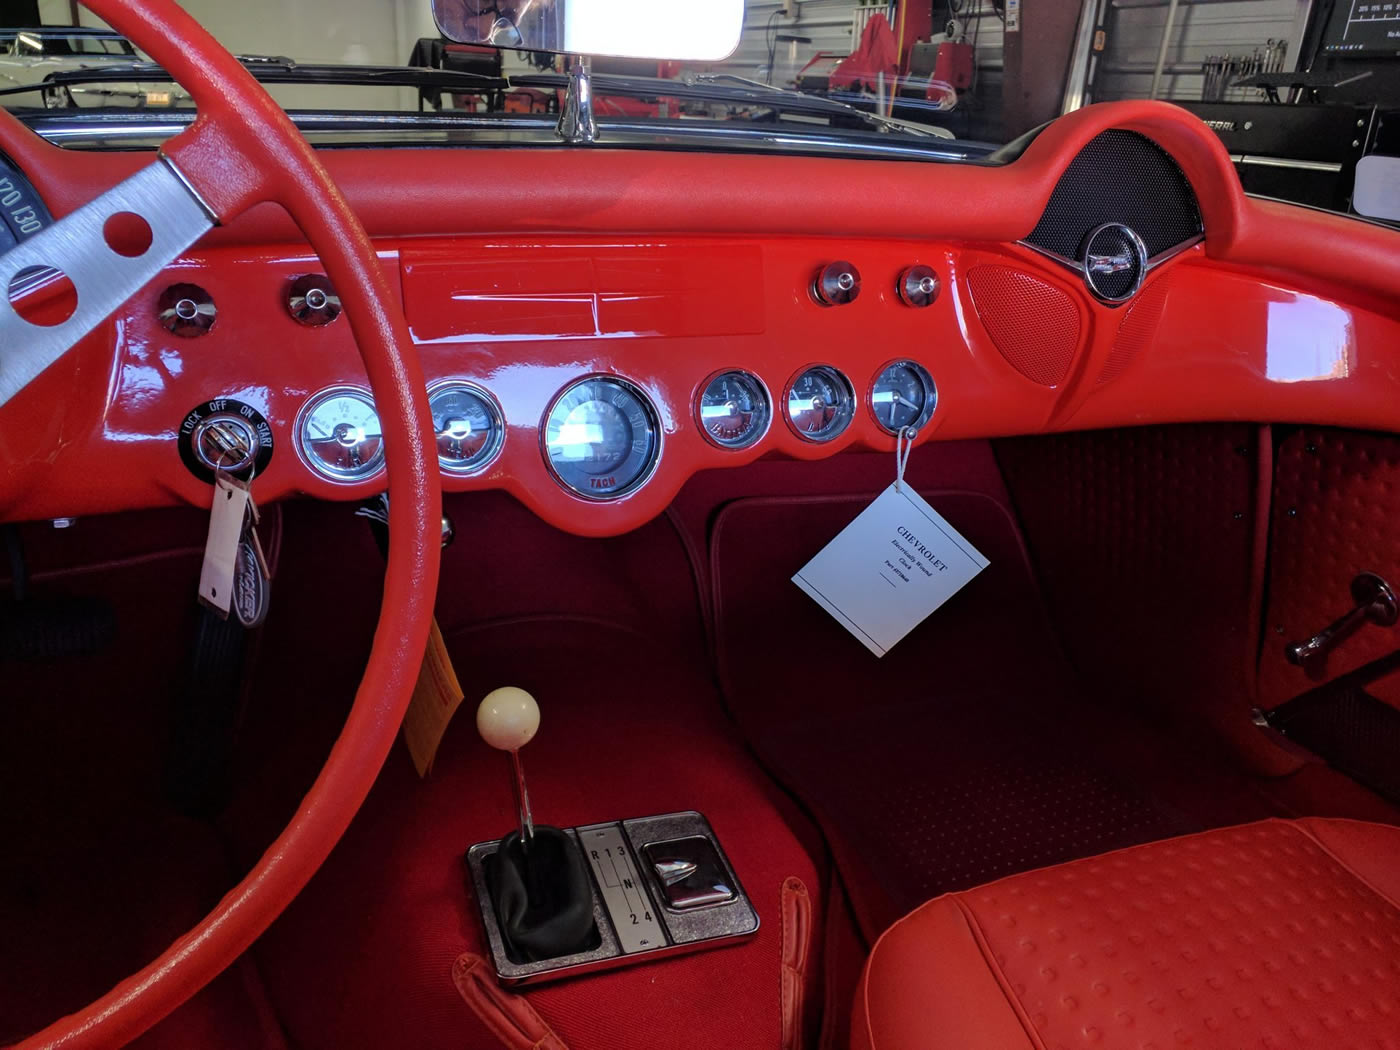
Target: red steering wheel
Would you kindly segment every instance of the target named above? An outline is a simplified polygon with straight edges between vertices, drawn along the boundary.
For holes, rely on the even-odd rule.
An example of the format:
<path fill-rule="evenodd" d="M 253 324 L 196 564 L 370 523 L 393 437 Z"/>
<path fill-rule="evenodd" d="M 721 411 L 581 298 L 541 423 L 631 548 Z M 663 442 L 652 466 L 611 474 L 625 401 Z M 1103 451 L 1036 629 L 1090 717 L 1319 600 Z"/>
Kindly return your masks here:
<path fill-rule="evenodd" d="M 267 928 L 318 869 L 357 812 L 392 745 L 414 685 L 430 627 L 439 566 L 441 498 L 425 384 L 405 324 L 368 236 L 303 137 L 247 70 L 172 0 L 85 0 L 86 6 L 145 51 L 191 92 L 199 108 L 195 123 L 167 144 L 146 176 L 166 180 L 143 198 L 130 188 L 120 203 L 127 211 L 143 199 L 156 241 L 149 264 L 157 270 L 187 246 L 165 236 L 179 205 L 199 220 L 192 237 L 214 220 L 228 221 L 258 202 L 275 201 L 291 213 L 340 290 L 382 421 L 390 487 L 390 542 L 381 612 L 366 670 L 348 719 L 319 776 L 290 822 L 245 878 L 198 924 L 150 964 L 86 1008 L 57 1021 L 24 1042 L 23 1047 L 113 1047 L 139 1036 L 212 980 Z M 101 225 L 80 225 L 89 206 L 69 217 L 68 242 L 78 244 L 72 263 L 94 279 L 88 287 L 76 279 L 80 309 L 103 303 L 118 263 L 102 240 Z M 36 330 L 10 359 L 39 358 L 47 338 Z M 141 174 L 121 186 L 135 187 Z"/>

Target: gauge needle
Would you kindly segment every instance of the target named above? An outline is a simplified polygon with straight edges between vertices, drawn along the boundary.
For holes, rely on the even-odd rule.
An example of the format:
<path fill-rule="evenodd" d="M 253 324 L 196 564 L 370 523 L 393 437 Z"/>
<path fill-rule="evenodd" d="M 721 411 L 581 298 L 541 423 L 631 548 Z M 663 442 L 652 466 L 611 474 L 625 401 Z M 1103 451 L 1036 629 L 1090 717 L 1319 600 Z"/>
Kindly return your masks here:
<path fill-rule="evenodd" d="M 901 395 L 895 392 L 894 397 L 895 401 L 905 407 L 918 411 L 919 406 L 910 401 Z"/>

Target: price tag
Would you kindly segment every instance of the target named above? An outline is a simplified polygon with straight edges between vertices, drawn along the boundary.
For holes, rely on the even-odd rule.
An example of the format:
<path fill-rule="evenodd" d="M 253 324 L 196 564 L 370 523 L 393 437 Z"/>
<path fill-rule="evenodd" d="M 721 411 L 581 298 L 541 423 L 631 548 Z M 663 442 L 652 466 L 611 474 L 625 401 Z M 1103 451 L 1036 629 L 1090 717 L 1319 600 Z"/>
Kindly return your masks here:
<path fill-rule="evenodd" d="M 989 561 L 908 485 L 895 483 L 887 489 L 791 579 L 878 657 L 882 657 L 915 627 L 989 565 Z"/>

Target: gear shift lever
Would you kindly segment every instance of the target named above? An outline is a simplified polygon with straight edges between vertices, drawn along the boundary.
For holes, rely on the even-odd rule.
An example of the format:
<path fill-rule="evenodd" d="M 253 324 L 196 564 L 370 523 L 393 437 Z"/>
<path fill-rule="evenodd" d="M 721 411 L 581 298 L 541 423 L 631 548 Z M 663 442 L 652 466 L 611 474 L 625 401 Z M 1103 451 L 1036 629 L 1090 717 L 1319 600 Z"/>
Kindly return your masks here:
<path fill-rule="evenodd" d="M 497 851 L 488 859 L 487 888 L 509 954 L 518 962 L 549 960 L 587 950 L 600 942 L 593 916 L 593 895 L 586 862 L 575 838 L 556 827 L 535 824 L 518 751 L 536 735 L 540 720 L 539 706 L 529 693 L 513 686 L 496 689 L 484 698 L 477 711 L 477 728 L 485 743 L 510 754 L 512 761 L 512 781 L 520 826 L 500 841 Z"/>
<path fill-rule="evenodd" d="M 510 753 L 513 770 L 513 785 L 519 817 L 520 833 L 523 846 L 528 849 L 534 837 L 533 819 L 519 750 L 532 740 L 539 727 L 540 715 L 538 705 L 531 694 L 517 687 L 503 687 L 492 691 L 480 703 L 476 718 L 478 731 L 487 745 Z"/>

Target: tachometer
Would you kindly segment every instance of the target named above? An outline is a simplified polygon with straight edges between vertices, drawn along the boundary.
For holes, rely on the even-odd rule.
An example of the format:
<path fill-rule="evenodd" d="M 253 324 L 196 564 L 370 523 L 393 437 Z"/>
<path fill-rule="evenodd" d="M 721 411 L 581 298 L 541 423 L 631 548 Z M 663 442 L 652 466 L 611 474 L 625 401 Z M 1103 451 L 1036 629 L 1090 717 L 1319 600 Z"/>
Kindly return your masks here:
<path fill-rule="evenodd" d="M 614 377 L 594 376 L 576 382 L 559 395 L 546 415 L 543 440 L 548 465 L 562 484 L 585 498 L 603 500 L 616 498 L 640 486 L 650 475 L 660 454 L 660 431 L 655 409 L 644 393 L 632 384 Z"/>
<path fill-rule="evenodd" d="M 899 360 L 891 363 L 884 368 L 874 382 L 871 395 L 872 411 L 881 427 L 892 434 L 896 434 L 905 427 L 920 428 L 930 419 L 937 405 L 937 389 L 931 374 L 921 365 L 911 360 Z"/>
<path fill-rule="evenodd" d="M 372 399 L 367 392 L 347 387 L 333 387 L 314 396 L 302 409 L 296 427 L 298 450 L 306 463 L 319 474 L 334 481 L 351 482 L 367 479 L 382 468 L 384 459 L 382 426 Z"/>
<path fill-rule="evenodd" d="M 706 437 L 722 448 L 741 449 L 751 446 L 763 436 L 767 429 L 771 415 L 770 403 L 764 387 L 756 377 L 746 372 L 735 370 L 719 373 L 710 379 L 699 399 L 698 416 Z"/>
<path fill-rule="evenodd" d="M 813 442 L 830 441 L 844 432 L 854 416 L 854 395 L 849 380 L 835 368 L 823 365 L 810 368 L 799 375 L 792 383 L 787 394 L 786 411 L 789 422 L 800 437 Z"/>
<path fill-rule="evenodd" d="M 473 473 L 487 466 L 500 451 L 504 441 L 504 425 L 501 412 L 496 402 L 488 393 L 472 384 L 453 380 L 435 387 L 429 391 L 429 405 L 435 431 L 438 460 L 442 470 L 458 474 Z"/>

